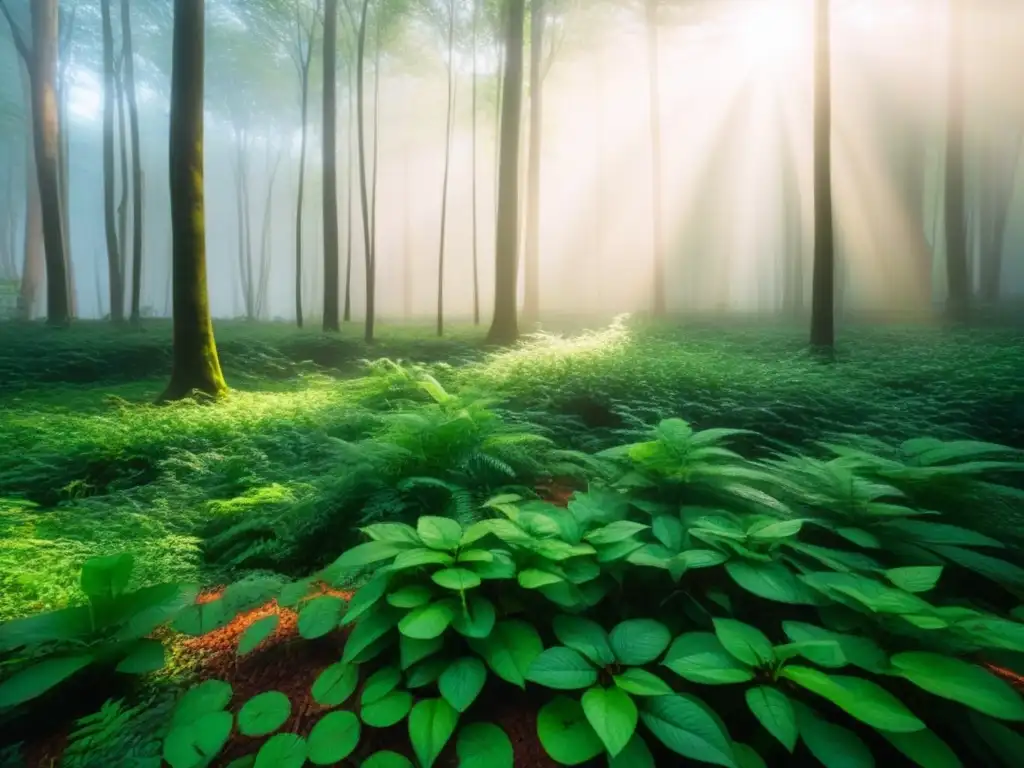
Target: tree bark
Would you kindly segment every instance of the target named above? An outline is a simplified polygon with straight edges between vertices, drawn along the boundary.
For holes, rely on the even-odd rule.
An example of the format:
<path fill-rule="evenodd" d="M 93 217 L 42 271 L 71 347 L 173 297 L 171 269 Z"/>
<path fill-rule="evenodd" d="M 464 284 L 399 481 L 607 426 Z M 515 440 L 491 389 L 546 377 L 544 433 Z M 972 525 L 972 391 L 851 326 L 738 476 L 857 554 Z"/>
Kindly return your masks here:
<path fill-rule="evenodd" d="M 436 333 L 439 337 L 443 335 L 444 325 L 444 274 L 446 223 L 453 115 L 455 99 L 454 64 L 453 57 L 454 50 L 455 6 L 454 0 L 449 0 L 448 65 L 447 103 L 444 164 L 441 199 L 440 230 L 438 260 L 438 276 L 436 322 Z"/>
<path fill-rule="evenodd" d="M 110 318 L 116 325 L 124 321 L 124 289 L 122 267 L 119 249 L 115 202 L 115 142 L 114 131 L 115 109 L 115 81 L 112 22 L 111 17 L 111 0 L 101 0 L 103 52 L 104 94 L 103 117 L 103 169 L 104 215 L 108 271 L 108 288 L 110 296 Z"/>
<path fill-rule="evenodd" d="M 962 0 L 949 0 L 947 128 L 945 167 L 945 226 L 947 293 L 946 317 L 953 322 L 967 321 L 970 284 L 967 256 L 968 250 L 966 224 L 964 90 L 964 43 L 966 19 Z"/>
<path fill-rule="evenodd" d="M 647 38 L 649 106 L 649 120 L 651 157 L 652 211 L 653 301 L 653 313 L 655 317 L 663 317 L 666 313 L 665 276 L 665 260 L 663 240 L 662 211 L 662 181 L 661 120 L 659 75 L 659 56 L 657 7 L 659 0 L 646 0 L 646 28 Z"/>
<path fill-rule="evenodd" d="M 472 33 L 472 53 L 473 54 L 471 96 L 472 128 L 471 194 L 472 198 L 471 212 L 472 220 L 472 264 L 473 286 L 473 318 L 474 326 L 479 326 L 480 322 L 479 278 L 478 269 L 478 205 L 477 182 L 477 140 L 478 136 L 477 103 L 478 79 L 477 45 L 479 13 L 481 0 L 473 0 Z"/>
<path fill-rule="evenodd" d="M 132 33 L 130 9 L 130 0 L 121 0 L 122 43 L 124 52 L 124 88 L 128 106 L 132 167 L 132 277 L 130 317 L 132 323 L 137 325 L 141 319 L 141 298 L 143 231 L 143 189 L 140 129 L 134 69 L 133 37 Z"/>
<path fill-rule="evenodd" d="M 305 176 L 308 130 L 309 78 L 315 38 L 315 18 L 311 20 L 307 33 L 302 27 L 298 5 L 296 6 L 297 60 L 301 91 L 301 131 L 298 186 L 296 208 L 295 241 L 295 280 L 294 297 L 297 327 L 303 328 L 302 254 L 303 238 L 302 228 L 305 187 Z M 305 47 L 301 46 L 305 37 Z M 319 11 L 319 1 L 316 9 Z"/>
<path fill-rule="evenodd" d="M 171 380 L 160 400 L 175 400 L 187 397 L 195 390 L 214 397 L 223 394 L 227 389 L 218 358 L 208 300 L 206 265 L 203 154 L 204 62 L 204 0 L 174 0 L 174 15 L 170 124 L 169 172 L 173 246 L 173 360 Z"/>
<path fill-rule="evenodd" d="M 354 177 L 354 148 L 356 128 L 355 123 L 355 94 L 353 68 L 350 67 L 348 82 L 348 123 L 349 131 L 346 141 L 347 162 L 346 169 L 346 216 L 347 220 L 346 239 L 346 271 L 343 321 L 348 322 L 352 320 L 351 291 L 353 247 Z"/>
<path fill-rule="evenodd" d="M 25 158 L 25 193 L 26 197 L 23 242 L 23 258 L 19 299 L 19 318 L 25 320 L 32 320 L 37 316 L 40 293 L 45 279 L 46 268 L 42 226 L 42 213 L 34 149 L 35 121 L 32 115 L 32 87 L 31 78 L 27 66 L 22 68 L 27 120 Z"/>
<path fill-rule="evenodd" d="M 338 0 L 326 0 L 324 28 L 323 97 L 323 127 L 322 150 L 323 178 L 324 272 L 323 331 L 339 332 L 339 242 L 336 153 L 336 67 Z"/>
<path fill-rule="evenodd" d="M 530 83 L 530 119 L 528 156 L 527 195 L 524 260 L 524 292 L 523 315 L 527 323 L 539 320 L 540 306 L 539 252 L 540 183 L 540 168 L 542 133 L 542 98 L 543 78 L 541 70 L 544 35 L 545 11 L 543 0 L 531 0 Z"/>
<path fill-rule="evenodd" d="M 495 302 L 492 323 L 487 337 L 490 344 L 510 344 L 516 341 L 519 335 L 516 300 L 518 261 L 518 209 L 519 139 L 521 116 L 523 76 L 524 0 L 508 0 L 503 95 L 501 110 L 500 150 L 496 236 Z"/>
<path fill-rule="evenodd" d="M 364 100 L 364 74 L 366 30 L 369 0 L 363 0 L 357 38 L 356 65 L 356 79 L 357 135 L 359 162 L 360 192 L 365 253 L 366 311 L 364 338 L 368 343 L 374 340 L 374 328 L 375 258 L 370 221 L 370 213 L 368 195 L 367 165 L 365 131 Z"/>
<path fill-rule="evenodd" d="M 835 266 L 831 159 L 831 45 L 830 0 L 817 0 L 815 22 L 814 172 L 814 255 L 812 289 L 811 346 L 829 356 L 833 354 L 835 341 L 834 314 L 835 286 Z"/>
<path fill-rule="evenodd" d="M 72 248 L 70 204 L 70 123 L 68 115 L 68 98 L 67 75 L 70 65 L 70 51 L 74 32 L 77 7 L 73 5 L 65 20 L 58 6 L 58 58 L 57 91 L 59 122 L 61 126 L 59 148 L 59 177 L 61 208 L 61 216 L 66 266 L 66 277 L 68 288 L 69 317 L 73 318 L 77 316 L 77 293 L 75 288 L 74 267 Z"/>

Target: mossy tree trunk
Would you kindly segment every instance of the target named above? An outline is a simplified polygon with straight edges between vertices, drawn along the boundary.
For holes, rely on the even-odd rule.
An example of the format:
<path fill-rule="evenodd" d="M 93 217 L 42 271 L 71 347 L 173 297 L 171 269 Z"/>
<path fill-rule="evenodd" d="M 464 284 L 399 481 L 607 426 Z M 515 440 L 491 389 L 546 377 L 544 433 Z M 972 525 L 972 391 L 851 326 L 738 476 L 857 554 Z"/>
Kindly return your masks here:
<path fill-rule="evenodd" d="M 831 160 L 831 77 L 830 0 L 817 0 L 815 20 L 814 135 L 814 255 L 812 285 L 811 347 L 830 357 L 834 351 L 835 337 L 835 264 Z"/>
<path fill-rule="evenodd" d="M 170 189 L 173 245 L 173 364 L 171 380 L 160 400 L 184 399 L 195 390 L 218 397 L 227 390 L 218 358 L 209 307 L 206 269 L 203 158 L 204 54 L 204 0 L 175 0 L 170 123 Z"/>

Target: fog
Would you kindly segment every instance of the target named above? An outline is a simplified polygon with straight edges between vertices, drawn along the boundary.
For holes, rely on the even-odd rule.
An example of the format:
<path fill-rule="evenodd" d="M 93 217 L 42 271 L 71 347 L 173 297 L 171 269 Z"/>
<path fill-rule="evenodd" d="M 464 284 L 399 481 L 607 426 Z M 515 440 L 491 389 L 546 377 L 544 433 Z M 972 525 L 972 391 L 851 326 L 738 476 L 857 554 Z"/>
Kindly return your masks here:
<path fill-rule="evenodd" d="M 786 270 L 802 270 L 805 302 L 809 300 L 812 248 L 813 0 L 679 0 L 660 4 L 658 26 L 663 230 L 669 310 L 771 311 L 783 307 Z M 947 3 L 936 0 L 833 0 L 833 169 L 841 309 L 926 310 L 945 296 L 943 206 L 948 25 Z M 561 2 L 550 4 L 544 53 L 539 248 L 542 317 L 568 312 L 605 315 L 650 309 L 652 274 L 652 153 L 644 10 L 642 2 Z M 239 264 L 239 167 L 244 168 L 249 237 L 258 281 L 261 259 L 266 258 L 265 296 L 249 312 L 263 318 L 295 319 L 295 229 L 300 147 L 300 80 L 290 52 L 295 34 L 292 1 L 207 0 L 206 81 L 206 214 L 210 303 L 215 318 L 247 315 Z M 366 125 L 370 174 L 376 156 L 377 307 L 382 320 L 432 316 L 436 310 L 448 77 L 447 2 L 425 0 L 371 21 L 366 59 Z M 1002 247 L 1001 296 L 1024 294 L 1024 191 L 1019 170 L 1024 111 L 1024 3 L 972 0 L 968 13 L 966 67 L 969 226 L 974 284 L 986 249 L 994 248 L 992 210 L 1008 210 Z M 476 48 L 475 175 L 471 2 L 457 0 L 453 117 L 444 259 L 445 315 L 453 320 L 472 317 L 475 254 L 482 315 L 489 316 L 494 292 L 496 104 L 500 60 L 492 8 L 480 16 Z M 69 230 L 77 317 L 100 318 L 110 311 L 104 226 L 102 148 L 102 57 L 99 2 L 62 3 L 75 17 L 68 56 Z M 170 217 L 168 179 L 171 2 L 133 2 L 145 201 L 142 305 L 147 316 L 167 316 L 170 310 Z M 26 93 L 21 65 L 6 23 L 0 22 L 0 268 L 10 280 L 22 269 L 28 192 Z M 339 33 L 337 128 L 342 291 L 350 258 L 353 319 L 363 316 L 364 254 L 352 104 L 354 30 L 343 0 Z M 303 233 L 304 315 L 313 324 L 322 307 L 321 42 L 319 31 L 312 64 Z M 521 201 L 525 193 L 530 94 L 524 95 Z M 16 23 L 27 29 L 27 0 L 4 0 Z M 46 313 L 42 284 L 32 305 L 35 317 Z M 115 48 L 120 49 L 118 3 L 114 3 Z"/>

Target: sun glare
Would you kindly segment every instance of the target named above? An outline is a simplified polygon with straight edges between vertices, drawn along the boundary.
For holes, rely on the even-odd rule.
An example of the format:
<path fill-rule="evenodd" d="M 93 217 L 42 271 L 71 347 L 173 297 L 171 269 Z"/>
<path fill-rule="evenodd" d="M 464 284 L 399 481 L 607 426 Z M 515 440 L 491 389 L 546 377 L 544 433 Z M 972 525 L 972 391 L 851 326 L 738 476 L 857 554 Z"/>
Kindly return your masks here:
<path fill-rule="evenodd" d="M 804 0 L 764 0 L 757 3 L 743 3 L 736 13 L 736 42 L 747 65 L 753 68 L 755 74 L 779 75 L 795 67 L 805 67 L 812 50 L 810 34 L 811 30 L 810 4 Z"/>

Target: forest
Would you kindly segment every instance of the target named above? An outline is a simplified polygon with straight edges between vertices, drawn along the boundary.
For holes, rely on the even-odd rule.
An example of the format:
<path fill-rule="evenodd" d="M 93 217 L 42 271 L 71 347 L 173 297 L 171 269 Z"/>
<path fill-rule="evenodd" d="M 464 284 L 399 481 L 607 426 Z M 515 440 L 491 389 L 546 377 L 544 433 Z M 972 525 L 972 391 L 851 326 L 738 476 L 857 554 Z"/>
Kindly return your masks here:
<path fill-rule="evenodd" d="M 0 0 L 0 768 L 500 768 L 721 766 L 725 768 L 1017 768 L 1024 749 L 1024 54 L 1023 0 Z"/>

